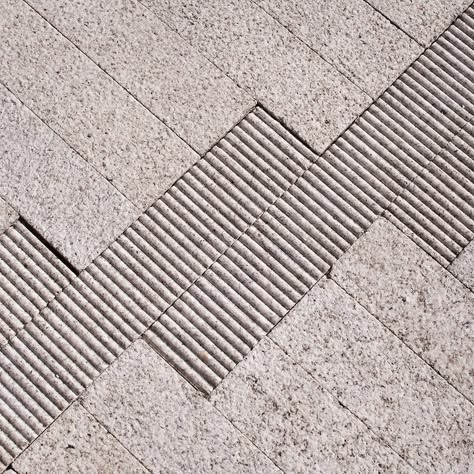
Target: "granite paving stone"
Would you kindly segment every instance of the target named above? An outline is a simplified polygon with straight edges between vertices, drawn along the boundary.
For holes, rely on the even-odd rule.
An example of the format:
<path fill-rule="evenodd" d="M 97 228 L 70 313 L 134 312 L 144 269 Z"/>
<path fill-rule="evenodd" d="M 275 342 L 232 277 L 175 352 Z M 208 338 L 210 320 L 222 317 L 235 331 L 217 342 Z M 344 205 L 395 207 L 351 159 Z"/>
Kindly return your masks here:
<path fill-rule="evenodd" d="M 341 72 L 352 80 L 373 97 L 376 97 L 390 85 L 422 51 L 422 47 L 363 0 L 344 0 L 336 2 L 329 0 L 323 0 L 316 3 L 306 0 L 256 0 L 255 2 L 333 65 Z"/>
<path fill-rule="evenodd" d="M 141 1 L 239 84 L 247 90 L 287 125 L 298 133 L 319 152 L 325 149 L 365 108 L 370 102 L 370 97 L 309 48 L 263 10 L 250 1 L 223 0 L 210 0 L 205 2 L 178 0 L 159 1 L 154 0 Z"/>
<path fill-rule="evenodd" d="M 17 220 L 19 216 L 17 212 L 4 200 L 0 196 L 0 235 L 4 232 Z"/>
<path fill-rule="evenodd" d="M 6 89 L 0 86 L 0 195 L 19 211 L 31 225 L 78 269 L 84 268 L 121 233 L 139 214 L 138 210 L 103 177 L 86 162 Z"/>
<path fill-rule="evenodd" d="M 417 470 L 421 472 L 468 472 L 474 468 L 474 413 L 472 405 L 458 392 L 332 280 L 324 278 L 312 289 L 269 335 L 271 339 L 306 370 L 344 405 Z"/>
<path fill-rule="evenodd" d="M 149 472 L 110 434 L 79 404 L 75 403 L 60 417 L 14 461 L 14 468 L 18 474 L 48 474 L 52 473 L 103 474 L 143 474 Z"/>
<path fill-rule="evenodd" d="M 280 472 L 273 464 L 230 424 L 228 420 L 210 405 L 208 401 L 180 376 L 142 340 L 137 340 L 114 365 L 109 368 L 84 396 L 82 403 L 117 439 L 149 469 L 155 472 L 180 473 L 190 472 L 195 473 L 247 473 L 252 472 L 267 473 Z"/>
<path fill-rule="evenodd" d="M 159 118 L 202 155 L 242 118 L 256 104 L 253 99 L 142 5 L 132 0 L 117 0 L 101 1 L 79 0 L 72 2 L 65 0 L 36 0 L 30 3 L 67 37 L 145 105 Z"/>
<path fill-rule="evenodd" d="M 150 205 L 200 157 L 174 133 L 21 0 L 7 0 L 0 3 L 0 59 L 3 66 L 0 70 L 0 80 L 29 107 L 138 207 L 143 210 Z"/>
<path fill-rule="evenodd" d="M 451 274 L 422 250 L 392 224 L 381 217 L 371 227 L 334 266 L 331 272 L 332 277 L 363 306 L 435 369 L 472 402 L 474 398 L 474 327 L 472 317 L 474 309 L 474 295 Z"/>
<path fill-rule="evenodd" d="M 264 338 L 245 360 L 238 365 L 210 396 L 211 403 L 224 413 L 239 430 L 246 435 L 285 472 L 300 473 L 315 472 L 330 473 L 379 472 L 415 472 L 396 454 L 382 443 L 355 417 L 269 339 Z"/>
<path fill-rule="evenodd" d="M 399 0 L 395 1 L 387 0 L 367 0 L 367 2 L 386 16 L 397 25 L 417 40 L 422 46 L 427 46 L 448 27 L 451 22 L 467 7 L 472 3 L 472 0 Z"/>
<path fill-rule="evenodd" d="M 456 258 L 451 264 L 448 268 L 459 280 L 474 291 L 474 240 L 464 248 L 464 249 Z"/>

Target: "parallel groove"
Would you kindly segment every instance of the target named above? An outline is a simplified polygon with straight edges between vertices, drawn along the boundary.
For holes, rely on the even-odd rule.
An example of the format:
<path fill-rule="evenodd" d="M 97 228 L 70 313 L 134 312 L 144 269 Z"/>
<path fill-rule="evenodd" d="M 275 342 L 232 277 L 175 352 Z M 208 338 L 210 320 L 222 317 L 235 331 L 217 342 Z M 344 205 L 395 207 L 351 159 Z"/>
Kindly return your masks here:
<path fill-rule="evenodd" d="M 472 59 L 474 55 L 458 38 L 459 32 L 448 32 L 411 67 L 315 162 L 309 170 L 246 231 L 146 333 L 146 340 L 192 383 L 205 392 L 212 390 L 215 385 L 209 371 L 222 377 L 232 369 L 227 363 L 237 363 L 265 333 L 269 331 L 392 202 L 398 203 L 399 217 L 412 223 L 420 233 L 430 237 L 431 245 L 446 258 L 452 258 L 471 237 L 473 207 L 470 165 L 464 157 L 438 162 L 448 144 L 474 113 Z M 188 324 L 188 306 L 181 303 L 194 300 L 197 287 L 202 301 L 212 298 L 220 304 L 211 311 L 197 306 L 192 314 L 193 325 Z M 241 127 L 236 127 L 230 138 L 241 149 L 256 151 L 258 146 Z M 182 331 L 180 337 L 161 339 L 170 313 Z M 246 344 L 227 346 L 221 339 L 234 336 Z M 451 29 L 467 27 L 460 19 Z M 407 188 L 414 179 L 417 184 Z"/>
<path fill-rule="evenodd" d="M 448 144 L 474 113 L 472 14 L 467 12 L 369 108 L 320 158 L 259 107 L 252 112 L 195 165 L 61 293 L 70 278 L 66 266 L 52 264 L 48 249 L 20 224 L 0 240 L 0 264 L 9 267 L 0 277 L 0 307 L 15 316 L 0 319 L 0 327 L 10 328 L 9 337 L 27 323 L 0 352 L 0 460 L 6 465 L 125 349 L 151 326 L 144 337 L 157 351 L 199 389 L 209 393 L 281 319 L 387 207 L 404 226 L 411 225 L 427 245 L 448 261 L 474 232 L 472 205 L 474 166 L 468 156 L 451 150 Z M 457 147 L 472 147 L 472 127 L 468 126 L 455 139 Z M 27 269 L 21 265 L 21 260 L 32 259 Z"/>
<path fill-rule="evenodd" d="M 159 331 L 164 349 L 176 363 L 195 368 L 198 381 L 212 387 L 232 368 L 265 332 L 250 318 L 248 336 L 239 332 L 240 326 L 211 316 L 216 309 L 215 301 L 209 300 L 207 288 L 196 285 L 192 293 L 184 293 L 218 258 L 235 241 L 286 191 L 317 157 L 303 146 L 294 147 L 294 138 L 263 110 L 257 109 L 239 124 L 235 134 L 225 138 L 190 170 L 87 268 L 60 293 L 67 270 L 50 268 L 49 255 L 38 243 L 32 243 L 26 229 L 20 229 L 0 251 L 0 265 L 5 262 L 7 269 L 0 284 L 0 303 L 12 308 L 25 326 L 0 353 L 1 368 L 6 367 L 5 382 L 0 388 L 0 400 L 7 400 L 5 411 L 0 408 L 0 453 L 2 463 L 16 455 L 76 397 L 129 345 L 168 309 Z M 34 262 L 26 268 L 16 264 L 17 255 L 36 255 Z M 287 305 L 283 276 L 279 281 L 279 298 Z M 171 305 L 186 294 L 177 304 L 179 311 Z M 200 317 L 203 311 L 210 317 L 205 320 Z M 229 299 L 226 308 L 234 304 Z M 18 326 L 7 320 L 14 329 Z M 257 300 L 261 292 L 251 298 Z M 265 323 L 265 331 L 272 324 Z M 242 248 L 244 254 L 252 253 Z"/>

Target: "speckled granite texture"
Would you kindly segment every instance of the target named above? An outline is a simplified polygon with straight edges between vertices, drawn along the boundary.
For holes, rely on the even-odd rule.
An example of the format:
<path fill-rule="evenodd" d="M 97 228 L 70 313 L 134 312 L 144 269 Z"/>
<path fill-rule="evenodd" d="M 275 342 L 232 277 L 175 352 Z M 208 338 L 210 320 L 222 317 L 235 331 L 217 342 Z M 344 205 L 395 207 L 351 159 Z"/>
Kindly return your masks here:
<path fill-rule="evenodd" d="M 3 0 L 0 11 L 0 471 L 19 474 L 238 473 L 440 473 L 471 474 L 474 470 L 474 8 L 469 1 L 299 0 L 108 0 Z"/>

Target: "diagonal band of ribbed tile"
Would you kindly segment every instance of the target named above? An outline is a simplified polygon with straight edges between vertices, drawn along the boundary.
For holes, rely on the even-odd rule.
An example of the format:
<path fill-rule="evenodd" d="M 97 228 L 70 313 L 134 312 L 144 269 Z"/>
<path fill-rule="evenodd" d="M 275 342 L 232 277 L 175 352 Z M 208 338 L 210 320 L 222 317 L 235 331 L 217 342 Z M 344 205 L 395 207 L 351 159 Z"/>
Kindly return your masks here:
<path fill-rule="evenodd" d="M 184 376 L 203 391 L 210 391 L 251 349 L 268 332 L 391 203 L 445 150 L 462 128 L 467 134 L 474 110 L 474 81 L 473 14 L 471 8 L 418 60 L 318 159 L 272 118 L 259 109 L 252 113 L 182 178 L 173 187 L 18 334 L 0 353 L 0 460 L 6 465 L 107 367 L 134 340 L 155 323 L 145 337 Z M 472 213 L 462 216 L 464 240 L 472 236 Z M 473 197 L 471 176 L 466 175 L 465 202 Z M 444 219 L 448 225 L 455 207 L 447 209 Z"/>

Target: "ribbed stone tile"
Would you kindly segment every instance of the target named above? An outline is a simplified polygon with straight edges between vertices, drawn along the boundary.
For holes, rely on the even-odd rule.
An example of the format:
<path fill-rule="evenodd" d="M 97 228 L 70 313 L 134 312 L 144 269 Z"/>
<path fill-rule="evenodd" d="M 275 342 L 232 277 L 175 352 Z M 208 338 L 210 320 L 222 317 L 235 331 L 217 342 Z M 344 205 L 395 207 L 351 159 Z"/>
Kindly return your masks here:
<path fill-rule="evenodd" d="M 457 278 L 474 291 L 474 241 L 471 242 L 459 255 L 452 263 L 448 268 Z"/>
<path fill-rule="evenodd" d="M 154 472 L 185 473 L 197 473 L 224 472 L 228 473 L 255 472 L 275 473 L 279 471 L 252 443 L 238 432 L 223 415 L 218 412 L 143 341 L 139 340 L 89 389 L 82 402 L 87 409 L 132 453 L 148 468 Z"/>
<path fill-rule="evenodd" d="M 401 28 L 416 39 L 422 45 L 427 46 L 440 34 L 444 31 L 455 18 L 458 15 L 468 6 L 473 2 L 470 0 L 400 0 L 396 1 L 388 0 L 367 0 L 372 6 L 380 11 Z"/>
<path fill-rule="evenodd" d="M 128 226 L 137 216 L 138 210 L 105 179 L 87 163 L 32 113 L 4 88 L 0 86 L 0 195 L 5 197 L 25 218 L 35 229 L 55 247 L 78 269 L 84 268 Z"/>
<path fill-rule="evenodd" d="M 343 407 L 305 371 L 288 357 L 271 341 L 265 337 L 250 354 L 222 383 L 210 396 L 211 403 L 224 413 L 239 430 L 247 436 L 281 468 L 286 472 L 322 472 L 326 473 L 381 472 L 414 472 L 402 459 L 389 448 L 381 444 L 365 425 Z"/>
<path fill-rule="evenodd" d="M 419 472 L 468 472 L 474 465 L 474 419 L 472 405 L 459 393 L 333 281 L 324 278 L 312 289 L 269 335 L 288 355 L 310 373 L 345 406 L 360 419 Z"/>
<path fill-rule="evenodd" d="M 33 6 L 75 44 L 144 104 L 158 117 L 200 153 L 204 153 L 244 116 L 254 104 L 254 100 L 179 36 L 171 30 L 146 8 L 133 0 L 115 0 L 104 2 L 53 0 L 32 1 Z"/>
<path fill-rule="evenodd" d="M 17 212 L 6 202 L 0 197 L 0 235 L 4 232 L 17 220 L 19 216 Z"/>
<path fill-rule="evenodd" d="M 307 0 L 257 0 L 256 3 L 290 30 L 340 71 L 352 80 L 373 97 L 377 96 L 397 78 L 422 51 L 422 47 L 374 9 L 363 0 L 323 1 L 316 4 Z"/>
<path fill-rule="evenodd" d="M 200 157 L 166 126 L 121 87 L 21 0 L 7 0 L 0 3 L 0 60 L 3 66 L 0 70 L 0 78 L 2 82 L 118 189 L 142 210 L 150 205 Z"/>
<path fill-rule="evenodd" d="M 328 146 L 357 116 L 370 102 L 369 97 L 260 8 L 250 1 L 225 0 L 195 1 L 173 0 L 166 2 L 154 0 L 142 0 L 148 7 L 231 77 L 304 138 L 319 152 Z"/>
<path fill-rule="evenodd" d="M 77 403 L 72 406 L 45 431 L 30 447 L 26 449 L 14 463 L 14 468 L 18 474 L 81 473 L 90 473 L 113 474 L 118 473 L 143 474 L 149 472 L 109 433 L 81 406 Z"/>
<path fill-rule="evenodd" d="M 333 278 L 361 304 L 469 399 L 474 400 L 474 367 L 472 363 L 474 355 L 474 337 L 472 319 L 474 308 L 474 294 L 463 286 L 458 280 L 385 219 L 379 219 L 371 227 L 334 266 L 332 272 Z"/>
<path fill-rule="evenodd" d="M 387 210 L 386 217 L 415 241 L 423 249 L 444 266 L 448 265 L 474 237 L 474 161 L 474 122 L 469 122 L 451 141 L 398 197 Z"/>

